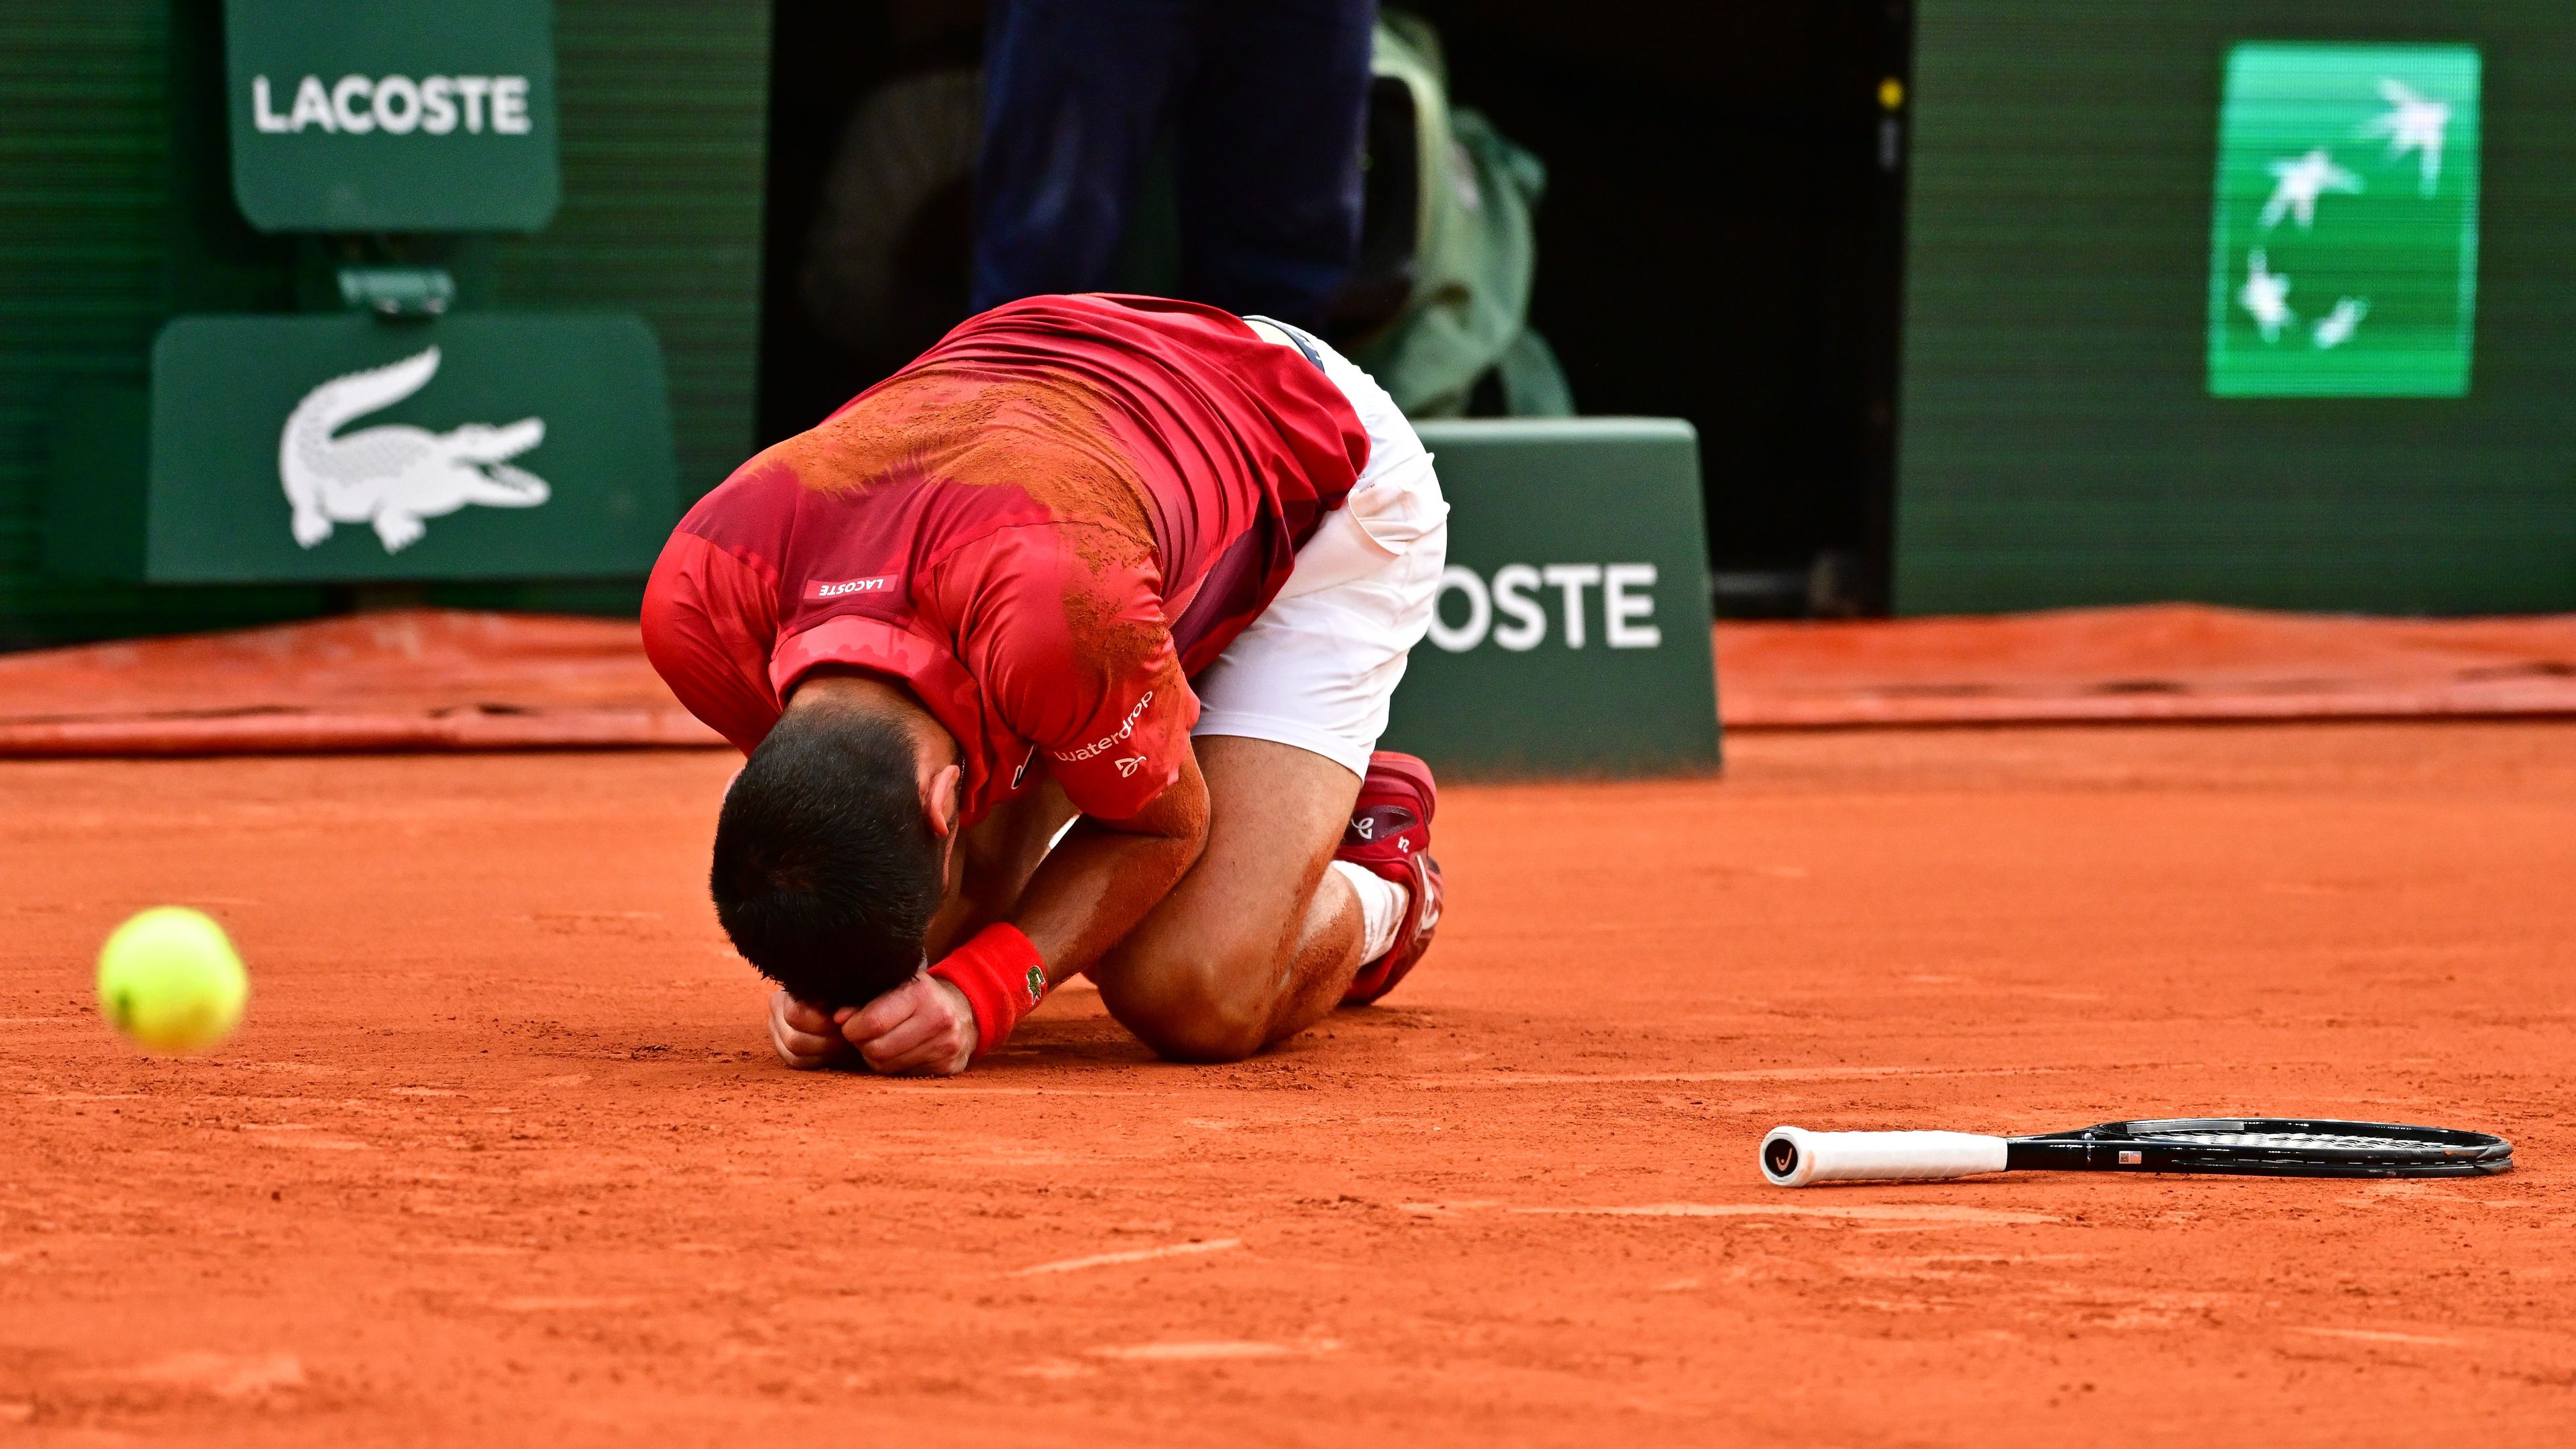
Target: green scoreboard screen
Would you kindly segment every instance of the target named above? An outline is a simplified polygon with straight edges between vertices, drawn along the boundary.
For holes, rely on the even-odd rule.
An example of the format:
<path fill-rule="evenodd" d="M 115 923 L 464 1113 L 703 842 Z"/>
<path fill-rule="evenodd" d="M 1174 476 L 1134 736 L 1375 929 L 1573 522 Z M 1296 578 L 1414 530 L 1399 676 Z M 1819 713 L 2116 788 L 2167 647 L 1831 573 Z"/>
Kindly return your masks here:
<path fill-rule="evenodd" d="M 2576 610 L 2576 0 L 1918 0 L 1896 524 L 1895 607 L 1910 614 L 2174 599 L 2292 608 L 2448 613 Z"/>

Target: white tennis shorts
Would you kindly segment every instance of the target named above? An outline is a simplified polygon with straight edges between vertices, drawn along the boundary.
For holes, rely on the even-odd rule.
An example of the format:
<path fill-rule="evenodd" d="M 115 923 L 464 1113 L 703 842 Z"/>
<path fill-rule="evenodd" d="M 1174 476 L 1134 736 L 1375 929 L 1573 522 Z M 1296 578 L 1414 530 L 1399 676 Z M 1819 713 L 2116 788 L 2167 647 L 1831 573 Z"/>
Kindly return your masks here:
<path fill-rule="evenodd" d="M 1192 734 L 1244 737 L 1281 742 L 1325 757 L 1364 777 L 1410 652 L 1428 631 L 1445 563 L 1448 513 L 1429 454 L 1389 395 L 1362 370 L 1318 339 L 1294 332 L 1353 406 L 1370 439 L 1370 455 L 1349 496 L 1300 550 L 1283 591 L 1193 683 L 1203 708 Z"/>

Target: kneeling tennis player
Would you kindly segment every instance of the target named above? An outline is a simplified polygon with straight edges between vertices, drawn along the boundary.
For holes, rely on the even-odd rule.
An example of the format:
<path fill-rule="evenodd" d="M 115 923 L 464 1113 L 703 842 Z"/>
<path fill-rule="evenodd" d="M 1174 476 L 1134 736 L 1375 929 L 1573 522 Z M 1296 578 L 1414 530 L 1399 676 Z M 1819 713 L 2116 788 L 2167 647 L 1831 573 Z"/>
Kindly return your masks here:
<path fill-rule="evenodd" d="M 1427 851 L 1436 791 L 1421 760 L 1374 749 L 1411 648 L 1426 633 L 1445 560 L 1447 510 L 1428 454 L 1388 396 L 1348 360 L 1299 330 L 1176 301 L 1089 295 L 1032 298 L 983 313 L 816 427 L 757 454 L 686 515 L 653 571 L 642 615 L 647 653 L 682 702 L 749 756 L 720 808 L 710 881 L 719 920 L 741 953 L 776 984 L 768 1026 L 779 1055 L 798 1068 L 854 1057 L 881 1073 L 952 1074 L 998 1049 L 1050 988 L 1086 973 L 1114 1017 L 1162 1055 L 1195 1062 L 1237 1059 L 1392 988 L 1427 950 L 1442 907 L 1442 876 Z"/>

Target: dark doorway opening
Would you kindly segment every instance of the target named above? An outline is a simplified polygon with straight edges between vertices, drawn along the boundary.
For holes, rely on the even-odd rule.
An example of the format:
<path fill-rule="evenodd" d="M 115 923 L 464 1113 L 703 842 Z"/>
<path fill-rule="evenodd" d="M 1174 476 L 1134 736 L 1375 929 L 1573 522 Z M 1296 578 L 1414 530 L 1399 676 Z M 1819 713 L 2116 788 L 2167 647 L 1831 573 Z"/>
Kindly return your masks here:
<path fill-rule="evenodd" d="M 1684 416 L 1700 431 L 1712 559 L 1721 614 L 1782 616 L 1885 612 L 1889 580 L 1910 10 L 1906 0 L 1600 0 L 1575 8 L 1543 0 L 1422 0 L 1411 7 L 1441 28 L 1455 102 L 1477 108 L 1548 164 L 1532 321 L 1555 348 L 1583 412 Z M 777 0 L 758 420 L 764 443 L 803 429 L 902 362 L 964 313 L 969 212 L 962 183 L 916 181 L 904 226 L 873 237 L 869 275 L 820 307 L 808 264 L 818 220 L 831 212 L 835 161 L 854 145 L 918 159 L 956 144 L 956 94 L 939 79 L 972 71 L 981 45 L 982 0 Z M 867 216 L 872 201 L 837 193 L 845 214 Z"/>
<path fill-rule="evenodd" d="M 858 145 L 875 144 L 915 172 L 958 137 L 939 135 L 967 122 L 941 103 L 939 79 L 967 74 L 980 64 L 983 0 L 777 0 L 773 13 L 773 58 L 764 237 L 758 428 L 761 445 L 803 430 L 927 346 L 965 313 L 970 200 L 957 177 L 907 197 L 906 216 L 881 218 L 890 224 L 868 263 L 885 284 L 875 300 L 887 315 L 854 342 L 845 307 L 816 307 L 808 273 L 817 231 L 837 195 L 853 214 L 865 215 L 867 198 L 834 193 L 836 158 L 848 169 L 848 140 L 854 121 L 873 125 Z M 862 122 L 863 104 L 873 101 L 876 112 Z"/>

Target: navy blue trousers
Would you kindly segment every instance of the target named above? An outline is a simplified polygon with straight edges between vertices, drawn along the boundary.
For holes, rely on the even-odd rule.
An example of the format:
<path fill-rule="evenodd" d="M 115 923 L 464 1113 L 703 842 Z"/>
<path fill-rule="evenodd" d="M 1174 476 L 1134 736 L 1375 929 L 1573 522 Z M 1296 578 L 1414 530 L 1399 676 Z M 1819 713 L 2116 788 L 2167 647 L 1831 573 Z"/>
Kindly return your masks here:
<path fill-rule="evenodd" d="M 1177 144 L 1183 297 L 1315 327 L 1355 257 L 1361 220 L 1361 150 L 1375 0 L 992 0 L 986 49 L 984 134 L 978 173 L 973 302 L 977 311 L 1021 296 L 1106 289 L 1153 149 L 1168 127 Z"/>

